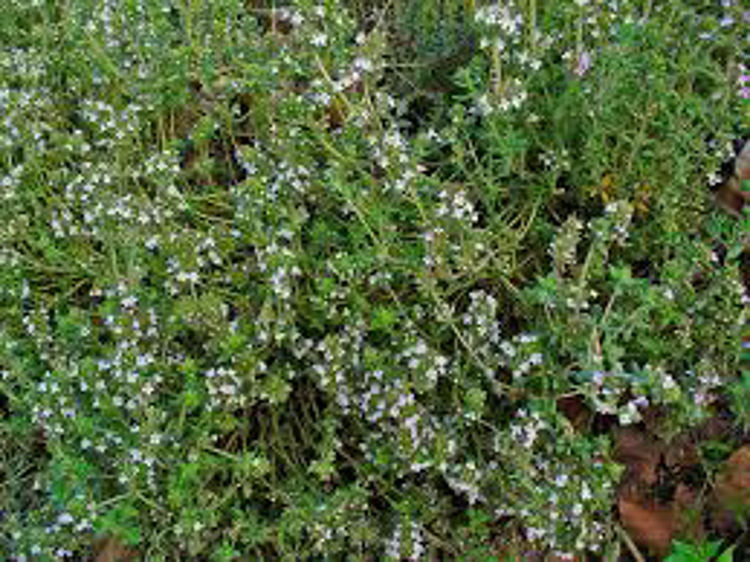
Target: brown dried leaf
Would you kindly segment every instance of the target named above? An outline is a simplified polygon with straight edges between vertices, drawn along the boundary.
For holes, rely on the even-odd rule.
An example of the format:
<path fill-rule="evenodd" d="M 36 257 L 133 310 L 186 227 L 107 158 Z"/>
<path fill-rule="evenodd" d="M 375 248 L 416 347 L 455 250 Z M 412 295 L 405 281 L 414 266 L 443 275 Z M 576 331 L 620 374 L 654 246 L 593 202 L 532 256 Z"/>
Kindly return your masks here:
<path fill-rule="evenodd" d="M 677 526 L 673 509 L 653 502 L 642 504 L 634 498 L 620 497 L 618 503 L 620 517 L 623 525 L 635 543 L 659 556 L 664 556 L 668 551 Z"/>
<path fill-rule="evenodd" d="M 695 440 L 693 436 L 690 432 L 680 434 L 676 437 L 665 447 L 664 458 L 666 465 L 672 468 L 684 468 L 699 464 L 700 460 L 695 444 Z"/>
<path fill-rule="evenodd" d="M 633 427 L 620 427 L 615 431 L 614 440 L 614 457 L 617 462 L 626 465 L 628 476 L 648 485 L 654 485 L 657 481 L 657 468 L 661 455 L 661 448 L 657 442 L 648 436 L 645 432 Z"/>
<path fill-rule="evenodd" d="M 688 486 L 683 483 L 679 483 L 676 488 L 672 507 L 679 530 L 680 536 L 689 537 L 691 542 L 701 542 L 705 535 L 701 518 L 701 513 L 703 505 L 701 499 L 694 489 Z"/>
<path fill-rule="evenodd" d="M 581 431 L 590 423 L 593 416 L 592 412 L 587 406 L 580 395 L 560 397 L 557 401 L 557 409 L 562 412 L 565 417 L 569 420 L 571 424 L 577 431 Z"/>
<path fill-rule="evenodd" d="M 745 198 L 742 193 L 741 186 L 741 182 L 735 177 L 731 177 L 726 183 L 721 186 L 716 193 L 716 199 L 718 204 L 725 210 L 735 216 L 740 217 Z"/>
<path fill-rule="evenodd" d="M 746 180 L 750 180 L 750 141 L 747 141 L 738 155 L 735 160 L 734 173 L 732 177 L 720 187 L 716 194 L 717 200 L 720 206 L 729 212 L 736 216 L 741 217 L 742 210 L 744 203 L 750 199 L 750 191 L 743 190 L 742 186 L 742 182 Z"/>
<path fill-rule="evenodd" d="M 101 538 L 97 540 L 94 547 L 95 553 L 95 562 L 133 562 L 137 559 L 138 553 L 127 547 L 115 537 L 110 536 Z"/>
<path fill-rule="evenodd" d="M 750 445 L 745 445 L 733 453 L 725 462 L 716 479 L 714 493 L 720 507 L 734 511 L 750 509 Z"/>
<path fill-rule="evenodd" d="M 737 157 L 735 161 L 735 168 L 734 172 L 736 177 L 741 181 L 746 180 L 750 180 L 750 141 L 747 141 Z M 745 192 L 743 195 L 746 200 L 750 197 L 750 193 Z"/>

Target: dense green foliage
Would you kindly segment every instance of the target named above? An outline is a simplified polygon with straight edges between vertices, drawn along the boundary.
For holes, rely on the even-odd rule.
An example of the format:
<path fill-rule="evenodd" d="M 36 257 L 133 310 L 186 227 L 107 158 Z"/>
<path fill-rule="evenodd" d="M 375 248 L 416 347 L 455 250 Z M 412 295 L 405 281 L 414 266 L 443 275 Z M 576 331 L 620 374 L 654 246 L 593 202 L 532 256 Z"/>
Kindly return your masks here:
<path fill-rule="evenodd" d="M 695 2 L 560 2 L 508 2 L 502 10 L 476 2 L 296 2 L 275 12 L 261 2 L 136 0 L 6 1 L 0 25 L 0 558 L 54 560 L 87 555 L 96 534 L 114 534 L 149 560 L 368 560 L 489 555 L 517 540 L 559 553 L 617 552 L 610 505 L 622 469 L 611 460 L 607 434 L 574 427 L 557 407 L 560 397 L 582 396 L 591 410 L 633 424 L 646 404 L 663 405 L 665 436 L 705 419 L 718 398 L 747 395 L 740 373 L 743 289 L 737 265 L 743 244 L 743 223 L 715 208 L 706 180 L 731 156 L 731 141 L 749 131 L 741 81 L 744 74 L 742 13 L 736 2 L 709 8 Z M 748 424 L 747 403 L 733 399 L 737 420 Z"/>

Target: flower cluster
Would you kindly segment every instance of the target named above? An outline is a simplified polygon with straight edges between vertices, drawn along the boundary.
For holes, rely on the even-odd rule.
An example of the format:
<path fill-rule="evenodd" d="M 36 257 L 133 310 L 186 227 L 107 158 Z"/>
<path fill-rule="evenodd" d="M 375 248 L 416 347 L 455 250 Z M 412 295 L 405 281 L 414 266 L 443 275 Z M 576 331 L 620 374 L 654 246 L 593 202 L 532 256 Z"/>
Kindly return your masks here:
<path fill-rule="evenodd" d="M 415 521 L 410 521 L 408 525 L 399 522 L 395 527 L 392 536 L 386 542 L 385 555 L 390 560 L 400 560 L 405 557 L 411 561 L 416 561 L 421 560 L 426 549 L 419 523 Z"/>
<path fill-rule="evenodd" d="M 738 373 L 743 290 L 732 252 L 743 245 L 741 227 L 711 214 L 692 188 L 720 161 L 731 157 L 730 130 L 707 131 L 705 123 L 729 123 L 728 110 L 745 92 L 746 70 L 722 82 L 724 63 L 713 51 L 689 52 L 691 68 L 719 69 L 696 77 L 674 62 L 670 52 L 684 45 L 684 27 L 735 38 L 742 13 L 731 1 L 707 15 L 656 5 L 648 18 L 621 3 L 580 1 L 561 7 L 515 2 L 441 12 L 434 1 L 393 8 L 446 20 L 402 35 L 403 22 L 357 21 L 339 3 L 296 1 L 270 12 L 223 0 L 206 11 L 192 3 L 169 6 L 156 0 L 100 0 L 51 12 L 42 3 L 7 0 L 5 7 L 19 33 L 0 28 L 0 213 L 0 420 L 5 458 L 0 556 L 12 560 L 71 560 L 90 548 L 96 530 L 121 538 L 143 555 L 227 559 L 245 556 L 422 559 L 428 551 L 485 538 L 459 536 L 455 501 L 512 520 L 521 540 L 564 557 L 603 549 L 612 539 L 611 505 L 619 472 L 610 460 L 607 441 L 577 428 L 557 411 L 560 397 L 580 396 L 596 414 L 615 415 L 620 426 L 638 422 L 646 406 L 661 405 L 677 427 L 705 418 Z M 469 31 L 468 58 L 438 93 L 398 87 L 402 78 L 426 89 L 432 63 L 401 65 L 401 56 L 442 53 Z M 599 206 L 574 188 L 611 172 L 617 184 Z M 640 185 L 656 183 L 645 211 L 636 215 Z M 711 132 L 716 141 L 706 156 L 691 151 Z M 727 104 L 707 102 L 716 89 Z"/>

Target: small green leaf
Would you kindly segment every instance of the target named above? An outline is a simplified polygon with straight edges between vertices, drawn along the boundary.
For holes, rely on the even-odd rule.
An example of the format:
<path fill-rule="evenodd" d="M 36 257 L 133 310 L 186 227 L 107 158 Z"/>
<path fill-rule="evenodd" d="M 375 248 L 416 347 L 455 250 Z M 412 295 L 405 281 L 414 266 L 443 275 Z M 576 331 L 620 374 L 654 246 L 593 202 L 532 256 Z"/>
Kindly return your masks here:
<path fill-rule="evenodd" d="M 392 327 L 396 322 L 396 318 L 394 313 L 391 309 L 384 307 L 377 307 L 374 312 L 370 327 L 374 330 L 386 330 Z"/>
<path fill-rule="evenodd" d="M 733 553 L 736 547 L 736 545 L 732 545 L 732 546 L 728 548 L 721 554 L 717 560 L 717 562 L 732 562 L 733 558 Z"/>
<path fill-rule="evenodd" d="M 199 405 L 201 401 L 199 396 L 196 392 L 186 391 L 183 396 L 185 408 L 193 408 Z"/>

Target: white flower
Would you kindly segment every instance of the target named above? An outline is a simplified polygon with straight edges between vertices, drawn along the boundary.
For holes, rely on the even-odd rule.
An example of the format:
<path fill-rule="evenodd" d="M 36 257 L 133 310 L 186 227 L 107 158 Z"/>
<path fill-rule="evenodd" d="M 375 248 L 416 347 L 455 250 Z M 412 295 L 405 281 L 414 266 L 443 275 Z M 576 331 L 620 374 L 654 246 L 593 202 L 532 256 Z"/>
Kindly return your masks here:
<path fill-rule="evenodd" d="M 622 425 L 628 425 L 632 423 L 640 421 L 640 414 L 637 409 L 636 405 L 632 402 L 629 402 L 625 407 L 625 409 L 619 412 L 619 420 Z"/>
<path fill-rule="evenodd" d="M 154 250 L 158 245 L 158 238 L 157 236 L 153 236 L 146 240 L 144 244 L 146 248 L 150 250 Z"/>
<path fill-rule="evenodd" d="M 327 36 L 323 33 L 318 33 L 312 37 L 311 42 L 312 45 L 318 47 L 324 47 L 327 43 Z"/>
<path fill-rule="evenodd" d="M 722 182 L 722 178 L 720 174 L 716 171 L 712 172 L 707 175 L 707 180 L 710 186 L 714 186 L 717 185 Z"/>
<path fill-rule="evenodd" d="M 492 106 L 489 101 L 487 94 L 485 93 L 480 96 L 476 101 L 475 111 L 479 114 L 483 116 L 489 115 L 492 111 Z"/>
<path fill-rule="evenodd" d="M 353 64 L 354 68 L 366 72 L 372 70 L 373 66 L 371 61 L 364 57 L 358 57 L 354 59 Z"/>
<path fill-rule="evenodd" d="M 236 392 L 236 388 L 234 385 L 230 384 L 224 384 L 219 388 L 220 392 L 226 395 L 233 396 Z"/>
<path fill-rule="evenodd" d="M 291 23 L 292 23 L 294 27 L 298 27 L 300 25 L 304 22 L 304 18 L 300 12 L 295 12 L 291 17 Z"/>

